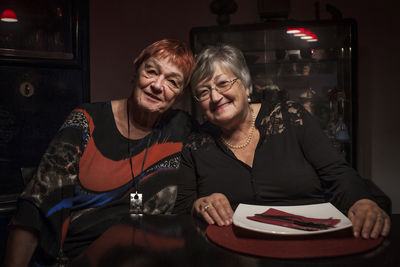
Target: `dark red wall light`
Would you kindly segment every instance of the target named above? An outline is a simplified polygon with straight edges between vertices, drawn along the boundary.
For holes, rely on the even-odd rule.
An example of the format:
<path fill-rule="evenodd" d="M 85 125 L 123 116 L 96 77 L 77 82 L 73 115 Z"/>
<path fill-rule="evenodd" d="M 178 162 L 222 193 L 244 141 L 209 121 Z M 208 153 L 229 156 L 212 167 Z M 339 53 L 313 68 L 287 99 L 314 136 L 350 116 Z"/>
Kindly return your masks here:
<path fill-rule="evenodd" d="M 15 10 L 9 9 L 5 9 L 2 13 L 1 18 L 0 20 L 4 22 L 18 22 L 18 19 L 15 12 L 13 11 Z"/>
<path fill-rule="evenodd" d="M 313 33 L 310 31 L 303 28 L 288 28 L 286 31 L 287 34 L 291 34 L 295 37 L 300 37 L 300 38 L 309 42 L 313 42 L 318 41 L 317 35 L 314 33 Z"/>

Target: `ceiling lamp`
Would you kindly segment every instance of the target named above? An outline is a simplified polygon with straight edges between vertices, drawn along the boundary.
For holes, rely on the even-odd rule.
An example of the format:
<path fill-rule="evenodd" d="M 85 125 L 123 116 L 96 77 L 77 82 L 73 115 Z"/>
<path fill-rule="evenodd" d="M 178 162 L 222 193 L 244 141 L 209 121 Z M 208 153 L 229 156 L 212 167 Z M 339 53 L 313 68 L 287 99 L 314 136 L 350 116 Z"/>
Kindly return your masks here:
<path fill-rule="evenodd" d="M 311 32 L 306 30 L 304 33 L 305 33 L 305 35 L 300 37 L 302 39 L 310 39 L 314 38 L 310 35 L 313 34 Z"/>
<path fill-rule="evenodd" d="M 310 42 L 314 42 L 318 41 L 317 35 L 313 33 L 311 33 L 311 38 L 310 38 L 305 41 Z"/>
<path fill-rule="evenodd" d="M 298 33 L 294 33 L 293 36 L 297 37 L 301 37 L 306 35 L 305 30 L 304 28 L 299 28 L 300 31 Z"/>
<path fill-rule="evenodd" d="M 314 42 L 318 41 L 318 38 L 316 34 L 310 31 L 303 28 L 287 28 L 286 33 L 289 34 L 290 34 L 295 37 L 299 37 L 304 40 L 308 42 Z"/>
<path fill-rule="evenodd" d="M 2 14 L 1 17 L 1 21 L 8 22 L 18 22 L 18 20 L 15 12 L 11 9 L 5 9 Z"/>

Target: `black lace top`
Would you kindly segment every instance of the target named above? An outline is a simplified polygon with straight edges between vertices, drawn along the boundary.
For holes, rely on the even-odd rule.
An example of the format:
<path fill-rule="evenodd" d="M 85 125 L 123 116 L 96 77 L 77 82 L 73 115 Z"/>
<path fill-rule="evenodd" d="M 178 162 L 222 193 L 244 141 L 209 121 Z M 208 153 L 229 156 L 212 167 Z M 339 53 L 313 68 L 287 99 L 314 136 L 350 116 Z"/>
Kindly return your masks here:
<path fill-rule="evenodd" d="M 178 197 L 175 208 L 176 213 L 190 212 L 193 203 L 197 198 L 206 196 L 217 192 L 225 194 L 234 208 L 240 203 L 272 205 L 295 205 L 330 202 L 345 213 L 355 201 L 364 198 L 374 199 L 364 182 L 330 143 L 320 128 L 317 121 L 299 104 L 289 101 L 276 104 L 263 103 L 256 120 L 256 126 L 260 133 L 260 139 L 256 149 L 252 168 L 236 158 L 233 152 L 220 141 L 220 130 L 212 124 L 203 125 L 202 130 L 190 136 L 190 140 L 183 149 L 178 190 Z"/>

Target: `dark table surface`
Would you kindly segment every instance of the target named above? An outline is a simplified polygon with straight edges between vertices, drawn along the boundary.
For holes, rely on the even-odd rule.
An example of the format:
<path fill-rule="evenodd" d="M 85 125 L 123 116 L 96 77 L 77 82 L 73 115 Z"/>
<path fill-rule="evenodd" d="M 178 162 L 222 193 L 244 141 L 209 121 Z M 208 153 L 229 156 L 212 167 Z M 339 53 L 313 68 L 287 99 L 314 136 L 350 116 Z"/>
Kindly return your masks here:
<path fill-rule="evenodd" d="M 385 239 L 381 245 L 374 249 L 367 252 L 353 255 L 327 258 L 297 259 L 279 259 L 258 257 L 239 253 L 228 250 L 215 244 L 206 237 L 205 231 L 206 225 L 200 221 L 188 215 L 184 216 L 145 216 L 139 217 L 129 216 L 110 228 L 86 249 L 84 253 L 71 263 L 71 266 L 116 266 L 205 266 L 209 267 L 214 266 L 222 267 L 227 266 L 244 266 L 248 267 L 269 266 L 371 266 L 400 266 L 400 214 L 394 214 L 392 218 L 392 229 L 389 237 Z"/>

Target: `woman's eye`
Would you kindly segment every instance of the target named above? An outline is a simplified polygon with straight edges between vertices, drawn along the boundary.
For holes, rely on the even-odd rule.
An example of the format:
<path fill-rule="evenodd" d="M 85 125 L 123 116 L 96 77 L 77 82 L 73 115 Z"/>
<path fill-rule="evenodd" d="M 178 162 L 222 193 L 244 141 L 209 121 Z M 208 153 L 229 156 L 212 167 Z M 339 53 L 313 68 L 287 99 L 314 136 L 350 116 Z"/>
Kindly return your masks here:
<path fill-rule="evenodd" d="M 169 80 L 169 82 L 172 86 L 177 87 L 178 87 L 178 83 L 174 80 L 170 79 L 172 80 Z"/>
<path fill-rule="evenodd" d="M 208 89 L 199 89 L 197 92 L 198 97 L 200 97 L 208 95 L 209 91 Z"/>
<path fill-rule="evenodd" d="M 158 73 L 153 69 L 147 69 L 146 72 L 151 75 L 155 75 Z"/>
<path fill-rule="evenodd" d="M 227 87 L 229 85 L 229 81 L 222 81 L 217 83 L 217 87 L 222 88 Z"/>

